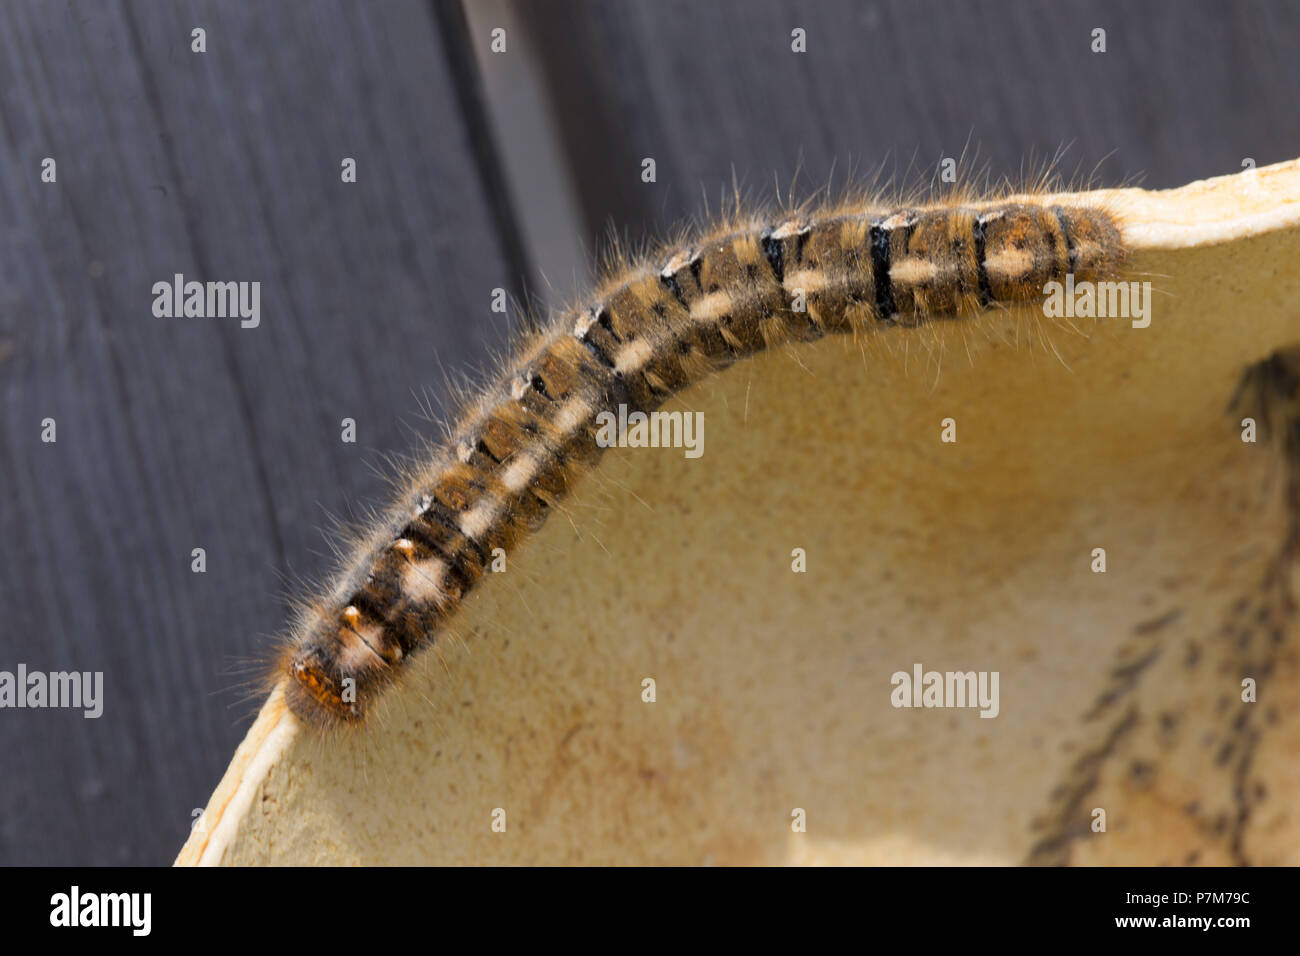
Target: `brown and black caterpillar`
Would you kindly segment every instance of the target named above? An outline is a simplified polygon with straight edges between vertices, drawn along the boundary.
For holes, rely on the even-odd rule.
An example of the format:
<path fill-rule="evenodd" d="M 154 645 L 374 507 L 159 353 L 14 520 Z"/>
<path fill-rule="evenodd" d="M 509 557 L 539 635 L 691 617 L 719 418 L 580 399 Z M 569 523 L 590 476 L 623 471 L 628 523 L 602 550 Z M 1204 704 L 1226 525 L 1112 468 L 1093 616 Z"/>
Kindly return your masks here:
<path fill-rule="evenodd" d="M 619 405 L 647 413 L 706 376 L 766 349 L 837 333 L 862 334 L 886 325 L 916 326 L 931 317 L 972 315 L 987 308 L 1041 300 L 1047 282 L 1099 280 L 1116 275 L 1126 255 L 1116 219 L 1099 206 L 1009 200 L 985 205 L 883 207 L 870 203 L 729 223 L 675 246 L 608 279 L 586 306 L 560 314 L 522 349 L 375 527 L 356 557 L 322 598 L 305 610 L 275 665 L 274 678 L 286 680 L 286 702 L 298 717 L 318 727 L 359 723 L 414 653 L 431 645 L 498 553 L 508 553 L 541 524 L 603 453 L 596 440 L 596 414 Z"/>

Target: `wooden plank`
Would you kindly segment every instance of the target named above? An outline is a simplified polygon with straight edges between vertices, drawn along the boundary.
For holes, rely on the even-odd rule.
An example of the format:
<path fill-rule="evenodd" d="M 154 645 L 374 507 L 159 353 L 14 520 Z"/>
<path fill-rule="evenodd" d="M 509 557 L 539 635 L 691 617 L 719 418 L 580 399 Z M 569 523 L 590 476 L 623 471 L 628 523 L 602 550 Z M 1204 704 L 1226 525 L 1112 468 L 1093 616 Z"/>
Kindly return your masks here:
<path fill-rule="evenodd" d="M 785 191 L 798 170 L 803 195 L 830 182 L 868 181 L 879 167 L 931 177 L 942 156 L 959 157 L 968 145 L 996 176 L 1016 176 L 1027 158 L 1049 159 L 1067 145 L 1062 170 L 1097 174 L 1098 185 L 1115 186 L 1136 178 L 1147 188 L 1172 187 L 1196 179 L 1239 171 L 1248 156 L 1260 166 L 1300 156 L 1300 128 L 1291 120 L 1300 89 L 1292 41 L 1300 30 L 1300 6 L 1278 0 L 1237 5 L 1169 0 L 1138 4 L 1112 0 L 1067 5 L 1033 0 L 928 0 L 783 2 L 779 0 L 562 1 L 543 4 L 516 3 L 544 65 L 575 178 L 582 185 L 589 240 L 603 239 L 611 220 L 634 239 L 663 234 L 676 222 L 701 213 L 703 190 L 715 211 L 733 176 L 756 197 L 772 199 L 774 177 Z M 640 162 L 655 157 L 658 182 L 642 184 Z M 806 30 L 806 54 L 791 52 L 793 29 Z M 1092 30 L 1106 29 L 1106 53 L 1092 53 Z"/>
<path fill-rule="evenodd" d="M 419 395 L 444 396 L 444 371 L 472 368 L 505 339 L 505 317 L 488 311 L 492 287 L 513 285 L 450 76 L 434 11 L 425 3 L 139 3 L 6 3 L 0 10 L 0 555 L 0 598 L 6 610 L 0 669 L 103 671 L 105 712 L 97 721 L 63 709 L 0 712 L 6 783 L 0 790 L 0 861 L 8 863 L 164 863 L 170 861 L 241 737 L 256 701 L 233 707 L 231 661 L 257 653 L 286 618 L 286 575 L 315 579 L 330 564 L 320 532 L 329 517 L 383 497 L 377 453 L 411 449 L 414 432 L 435 433 L 418 419 Z M 152 285 L 178 273 L 188 280 L 260 281 L 260 325 L 242 329 L 239 319 L 154 317 Z M 348 416 L 357 422 L 357 444 L 342 443 L 340 422 Z M 356 158 L 358 182 L 341 182 L 342 157 Z M 191 573 L 191 548 L 206 549 L 207 573 Z M 57 183 L 40 182 L 42 158 L 56 159 Z M 191 52 L 191 29 L 206 28 L 207 53 Z M 41 443 L 41 421 L 57 421 L 57 443 Z"/>

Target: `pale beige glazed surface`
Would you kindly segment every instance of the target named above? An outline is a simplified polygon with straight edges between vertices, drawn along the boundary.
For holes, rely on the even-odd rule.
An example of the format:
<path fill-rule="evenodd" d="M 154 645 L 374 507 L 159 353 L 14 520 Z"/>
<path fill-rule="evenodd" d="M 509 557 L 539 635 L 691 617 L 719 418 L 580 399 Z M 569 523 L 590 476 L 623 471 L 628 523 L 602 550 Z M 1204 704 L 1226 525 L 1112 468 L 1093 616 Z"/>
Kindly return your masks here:
<path fill-rule="evenodd" d="M 1234 601 L 1256 590 L 1282 533 L 1272 453 L 1243 443 L 1224 409 L 1241 368 L 1300 336 L 1300 161 L 1163 193 L 1107 194 L 1137 250 L 1132 265 L 1159 289 L 1149 329 L 1120 320 L 1077 320 L 1078 333 L 1024 312 L 787 348 L 742 364 L 678 397 L 669 407 L 704 411 L 704 456 L 693 461 L 672 450 L 612 449 L 565 509 L 467 601 L 454 635 L 422 659 L 366 737 L 318 741 L 272 700 L 254 725 L 177 863 L 1019 863 L 1028 857 L 1055 789 L 1100 731 L 1082 719 L 1126 654 L 1161 647 L 1133 697 L 1139 724 L 1103 762 L 1087 804 L 1108 809 L 1109 831 L 1075 841 L 1075 862 L 1233 862 L 1227 837 L 1202 824 L 1232 809 L 1232 777 L 1212 761 L 1215 737 L 1242 706 L 1266 707 L 1253 764 L 1266 792 L 1249 817 L 1241 849 L 1255 863 L 1300 863 L 1300 699 L 1294 627 L 1256 706 L 1236 702 L 1243 660 L 1226 652 L 1195 672 L 1182 664 L 1188 642 L 1211 647 Z M 999 670 L 1001 714 L 991 721 L 970 710 L 895 710 L 890 704 L 890 674 L 918 663 L 939 670 Z M 956 419 L 958 443 L 940 444 L 940 421 Z M 791 549 L 806 549 L 808 573 L 791 573 Z M 1107 549 L 1108 573 L 1089 571 L 1095 547 Z M 807 833 L 791 832 L 792 809 L 807 811 Z M 645 677 L 656 680 L 657 703 L 641 701 Z M 492 832 L 493 809 L 506 810 L 506 833 Z M 1176 731 L 1161 730 L 1161 714 L 1176 714 Z"/>

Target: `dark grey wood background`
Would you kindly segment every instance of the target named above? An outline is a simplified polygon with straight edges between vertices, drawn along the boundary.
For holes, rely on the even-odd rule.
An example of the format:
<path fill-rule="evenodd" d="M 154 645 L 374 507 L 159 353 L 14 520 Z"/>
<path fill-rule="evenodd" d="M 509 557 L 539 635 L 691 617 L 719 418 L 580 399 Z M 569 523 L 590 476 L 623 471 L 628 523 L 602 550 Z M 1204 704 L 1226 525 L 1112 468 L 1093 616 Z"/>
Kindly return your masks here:
<path fill-rule="evenodd" d="M 238 661 L 254 657 L 286 620 L 285 592 L 329 566 L 322 527 L 383 496 L 380 453 L 408 451 L 435 427 L 420 420 L 420 397 L 442 402 L 448 380 L 474 371 L 509 340 L 511 320 L 488 309 L 493 287 L 547 296 L 536 272 L 547 190 L 511 175 L 546 147 L 516 131 L 545 123 L 558 147 L 556 193 L 575 196 L 578 235 L 554 236 L 556 247 L 593 248 L 612 225 L 635 240 L 696 213 L 735 178 L 762 197 L 798 170 L 806 190 L 879 166 L 929 171 L 969 146 L 996 176 L 1073 144 L 1064 161 L 1110 185 L 1141 175 L 1146 186 L 1165 186 L 1300 156 L 1299 5 L 1289 2 L 779 2 L 763 0 L 472 3 L 472 8 L 427 0 L 61 3 L 20 0 L 0 5 L 0 666 L 105 672 L 104 717 L 90 721 L 71 711 L 0 710 L 0 863 L 169 863 L 232 754 L 256 704 L 237 702 Z M 236 319 L 155 319 L 151 285 L 180 271 L 188 278 L 262 282 L 262 325 L 243 330 Z M 511 82 L 487 96 L 494 64 L 484 24 L 507 25 Z M 521 116 L 518 83 L 534 84 L 547 114 Z M 357 159 L 358 183 L 340 182 L 342 157 Z M 190 29 L 207 29 L 207 53 L 190 52 Z M 342 418 L 357 420 L 358 444 L 340 442 Z M 641 183 L 641 158 L 656 158 L 658 182 Z M 43 157 L 57 160 L 57 184 L 39 181 Z M 1106 28 L 1108 52 L 1089 51 L 1092 28 Z M 40 442 L 43 418 L 57 419 L 58 443 Z M 206 548 L 207 573 L 190 573 L 193 547 Z M 790 31 L 806 29 L 808 53 L 792 54 Z"/>

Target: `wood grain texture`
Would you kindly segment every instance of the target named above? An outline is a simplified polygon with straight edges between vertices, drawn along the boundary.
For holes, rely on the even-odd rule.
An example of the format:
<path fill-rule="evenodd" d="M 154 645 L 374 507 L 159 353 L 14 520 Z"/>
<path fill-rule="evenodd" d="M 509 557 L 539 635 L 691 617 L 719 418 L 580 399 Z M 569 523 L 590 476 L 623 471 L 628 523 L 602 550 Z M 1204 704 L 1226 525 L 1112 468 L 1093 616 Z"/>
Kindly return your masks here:
<path fill-rule="evenodd" d="M 443 370 L 470 369 L 504 341 L 504 317 L 488 311 L 491 288 L 511 285 L 443 54 L 434 12 L 424 3 L 142 3 L 13 3 L 0 8 L 0 497 L 0 596 L 6 609 L 0 668 L 103 670 L 106 708 L 98 721 L 67 711 L 5 711 L 0 716 L 5 785 L 0 791 L 0 861 L 11 863 L 163 863 L 169 861 L 233 751 L 256 704 L 236 705 L 232 661 L 256 653 L 286 620 L 283 575 L 317 576 L 330 564 L 320 528 L 383 494 L 376 453 L 410 450 L 421 395 L 443 393 Z M 176 273 L 195 280 L 260 280 L 262 324 L 242 330 L 237 319 L 154 318 L 151 285 Z M 207 54 L 190 52 L 192 27 L 207 29 Z M 40 162 L 56 158 L 58 184 L 40 183 Z M 40 443 L 40 421 L 57 419 L 57 444 Z M 358 183 L 339 180 L 345 155 L 358 160 Z M 193 547 L 207 549 L 207 573 L 190 573 Z M 356 445 L 339 440 L 344 416 L 357 421 Z"/>
<path fill-rule="evenodd" d="M 700 212 L 702 191 L 714 205 L 734 178 L 758 197 L 772 198 L 774 177 L 785 191 L 797 171 L 804 194 L 827 184 L 870 178 L 884 163 L 886 173 L 916 170 L 928 181 L 942 156 L 960 157 L 965 148 L 996 177 L 1016 176 L 1031 156 L 1042 162 L 1068 146 L 1060 169 L 1095 174 L 1098 186 L 1118 186 L 1138 177 L 1145 188 L 1158 189 L 1240 170 L 1245 156 L 1262 166 L 1300 155 L 1300 127 L 1288 120 L 1300 91 L 1292 45 L 1300 30 L 1300 7 L 1283 2 L 1250 2 L 1226 6 L 1205 2 L 1102 2 L 880 0 L 664 0 L 562 0 L 518 5 L 545 60 L 576 181 L 582 184 L 590 241 L 605 237 L 611 224 L 635 239 Z M 650 186 L 639 181 L 642 157 L 656 158 L 658 181 Z M 1091 53 L 1091 30 L 1106 29 L 1107 53 Z M 791 30 L 806 30 L 807 54 L 791 52 Z"/>

